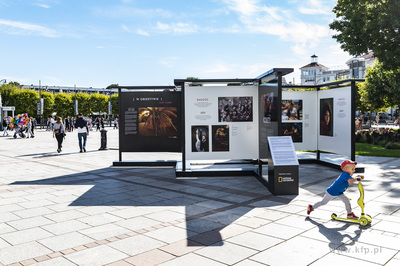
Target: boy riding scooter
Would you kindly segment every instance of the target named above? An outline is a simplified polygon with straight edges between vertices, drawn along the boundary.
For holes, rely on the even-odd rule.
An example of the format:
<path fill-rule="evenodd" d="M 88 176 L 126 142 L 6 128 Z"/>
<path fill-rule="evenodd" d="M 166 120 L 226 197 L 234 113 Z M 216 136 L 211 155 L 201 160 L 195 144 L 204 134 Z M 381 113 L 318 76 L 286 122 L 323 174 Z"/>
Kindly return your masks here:
<path fill-rule="evenodd" d="M 355 178 L 351 177 L 355 172 L 355 167 L 357 164 L 357 162 L 346 160 L 341 163 L 341 168 L 343 172 L 341 174 L 334 182 L 331 186 L 327 188 L 325 195 L 322 200 L 318 202 L 313 205 L 308 205 L 307 212 L 308 215 L 313 211 L 319 207 L 328 203 L 332 199 L 337 197 L 344 202 L 347 213 L 347 219 L 358 219 L 360 218 L 353 213 L 350 203 L 350 200 L 343 194 L 349 186 L 349 183 L 353 183 L 365 178 L 361 175 L 359 175 Z"/>

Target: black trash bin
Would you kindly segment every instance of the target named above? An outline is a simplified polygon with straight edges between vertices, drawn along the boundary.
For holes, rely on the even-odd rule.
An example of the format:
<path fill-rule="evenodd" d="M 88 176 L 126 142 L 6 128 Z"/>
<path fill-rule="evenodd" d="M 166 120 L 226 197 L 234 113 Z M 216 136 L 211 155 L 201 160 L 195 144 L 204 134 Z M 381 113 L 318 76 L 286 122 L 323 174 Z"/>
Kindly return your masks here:
<path fill-rule="evenodd" d="M 107 145 L 107 130 L 103 128 L 103 129 L 100 130 L 101 136 L 101 148 L 100 146 L 99 150 L 108 150 Z"/>

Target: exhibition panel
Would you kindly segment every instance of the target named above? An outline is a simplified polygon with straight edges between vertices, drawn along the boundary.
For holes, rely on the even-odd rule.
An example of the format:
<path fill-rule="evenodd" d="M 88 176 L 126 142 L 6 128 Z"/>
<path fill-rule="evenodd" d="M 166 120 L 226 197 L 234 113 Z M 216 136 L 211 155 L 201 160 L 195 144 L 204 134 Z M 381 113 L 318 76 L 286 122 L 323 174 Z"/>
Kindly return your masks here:
<path fill-rule="evenodd" d="M 180 93 L 175 91 L 170 91 L 133 91 L 121 92 L 120 100 L 119 115 L 120 121 L 119 148 L 120 152 L 177 152 L 181 151 L 180 144 Z"/>
<path fill-rule="evenodd" d="M 352 142 L 351 137 L 354 133 L 351 126 L 354 120 L 352 118 L 351 100 L 351 86 L 346 86 L 348 87 L 337 88 L 326 90 L 322 90 L 318 92 L 318 102 L 317 100 L 318 108 L 317 110 L 318 114 L 318 124 L 319 128 L 318 135 L 318 150 L 334 153 L 345 155 L 350 157 L 352 152 L 351 150 Z"/>
<path fill-rule="evenodd" d="M 318 135 L 317 132 L 318 128 L 317 121 L 317 103 L 318 91 L 283 91 L 282 94 L 281 112 L 282 120 L 282 125 L 280 135 L 285 136 L 291 136 L 293 140 L 296 150 L 317 150 L 317 139 Z"/>
<path fill-rule="evenodd" d="M 258 86 L 191 86 L 185 85 L 185 135 L 186 159 L 191 160 L 212 160 L 225 159 L 229 160 L 240 159 L 258 159 Z"/>

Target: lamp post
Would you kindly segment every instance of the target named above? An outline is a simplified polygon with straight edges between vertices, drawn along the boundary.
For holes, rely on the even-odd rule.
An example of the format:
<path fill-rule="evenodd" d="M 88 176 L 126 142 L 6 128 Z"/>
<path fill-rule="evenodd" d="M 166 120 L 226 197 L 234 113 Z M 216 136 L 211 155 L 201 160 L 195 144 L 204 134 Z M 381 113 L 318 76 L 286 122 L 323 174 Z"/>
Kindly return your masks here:
<path fill-rule="evenodd" d="M 111 119 L 112 113 L 112 109 L 111 96 L 112 92 L 111 94 L 111 88 L 109 92 L 110 93 L 109 100 L 109 109 L 108 107 L 109 111 L 108 109 L 109 113 L 109 123 L 110 127 L 112 126 Z"/>
<path fill-rule="evenodd" d="M 75 95 L 74 110 L 74 114 L 77 115 L 78 115 L 79 111 L 78 113 L 78 109 L 77 94 L 76 85 L 74 85 Z"/>

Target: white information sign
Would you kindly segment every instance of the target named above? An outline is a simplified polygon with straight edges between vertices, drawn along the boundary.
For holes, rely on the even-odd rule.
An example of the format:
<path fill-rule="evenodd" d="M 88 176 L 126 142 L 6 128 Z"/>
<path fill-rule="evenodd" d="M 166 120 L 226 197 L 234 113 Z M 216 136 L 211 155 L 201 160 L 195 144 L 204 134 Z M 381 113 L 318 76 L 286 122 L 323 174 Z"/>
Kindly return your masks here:
<path fill-rule="evenodd" d="M 298 159 L 296 153 L 292 139 L 290 136 L 278 136 L 274 137 L 268 137 L 268 140 L 271 154 L 273 162 L 275 166 L 288 165 L 299 165 Z"/>

